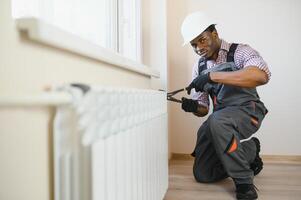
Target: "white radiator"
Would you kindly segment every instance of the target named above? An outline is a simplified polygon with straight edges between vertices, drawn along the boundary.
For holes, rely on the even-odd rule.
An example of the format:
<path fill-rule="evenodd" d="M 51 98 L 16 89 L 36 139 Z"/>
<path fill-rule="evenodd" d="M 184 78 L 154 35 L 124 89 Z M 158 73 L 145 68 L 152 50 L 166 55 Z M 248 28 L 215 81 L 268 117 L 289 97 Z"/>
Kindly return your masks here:
<path fill-rule="evenodd" d="M 74 103 L 70 106 L 62 106 L 57 109 L 54 126 L 55 200 L 162 200 L 168 187 L 168 159 L 167 110 L 166 93 L 152 90 L 117 89 L 94 87 L 86 95 L 82 95 L 81 90 L 74 88 L 65 89 L 73 94 Z"/>

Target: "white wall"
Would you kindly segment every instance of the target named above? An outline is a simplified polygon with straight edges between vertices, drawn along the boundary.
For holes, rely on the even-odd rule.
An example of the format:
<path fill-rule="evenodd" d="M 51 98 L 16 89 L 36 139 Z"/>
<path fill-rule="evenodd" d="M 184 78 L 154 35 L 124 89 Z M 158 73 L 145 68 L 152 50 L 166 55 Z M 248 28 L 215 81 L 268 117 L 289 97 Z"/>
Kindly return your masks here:
<path fill-rule="evenodd" d="M 257 49 L 267 62 L 272 72 L 272 79 L 267 85 L 258 87 L 259 94 L 269 110 L 269 113 L 264 121 L 262 126 L 256 135 L 262 140 L 262 151 L 264 154 L 283 155 L 301 155 L 300 141 L 301 141 L 299 114 L 301 111 L 299 104 L 301 96 L 301 91 L 298 87 L 297 83 L 298 77 L 301 72 L 298 59 L 301 55 L 299 48 L 301 44 L 300 36 L 301 34 L 301 2 L 297 0 L 265 0 L 245 1 L 233 0 L 225 1 L 219 0 L 215 1 L 205 0 L 200 1 L 194 0 L 168 0 L 168 29 L 169 75 L 170 79 L 169 84 L 169 91 L 186 86 L 190 81 L 192 64 L 195 62 L 196 58 L 190 47 L 181 47 L 182 39 L 180 33 L 180 26 L 185 16 L 190 12 L 200 10 L 209 14 L 217 20 L 217 29 L 221 38 L 229 42 L 239 42 L 246 43 Z M 170 122 L 172 152 L 179 153 L 190 153 L 195 145 L 195 139 L 198 128 L 206 118 L 197 118 L 189 114 L 184 113 L 178 105 L 171 103 L 170 108 L 171 121 Z"/>
<path fill-rule="evenodd" d="M 142 10 L 143 14 L 142 23 L 143 32 L 142 30 L 143 40 L 142 42 L 143 46 L 143 63 L 159 71 L 161 76 L 160 75 L 160 79 L 152 78 L 151 83 L 151 87 L 153 88 L 167 90 L 168 78 L 167 67 L 168 63 L 167 48 L 167 39 L 166 35 L 167 29 L 167 0 L 142 0 Z M 171 147 L 169 144 L 169 153 Z"/>
<path fill-rule="evenodd" d="M 151 0 L 153 1 L 146 0 L 142 0 L 142 14 L 143 12 L 142 21 L 142 32 L 143 38 L 142 36 L 143 56 L 143 63 L 153 68 L 160 72 L 160 79 L 154 78 L 152 79 L 151 84 L 152 88 L 161 89 L 166 90 L 167 86 L 167 42 L 166 33 L 167 29 L 166 24 L 166 0 Z"/>

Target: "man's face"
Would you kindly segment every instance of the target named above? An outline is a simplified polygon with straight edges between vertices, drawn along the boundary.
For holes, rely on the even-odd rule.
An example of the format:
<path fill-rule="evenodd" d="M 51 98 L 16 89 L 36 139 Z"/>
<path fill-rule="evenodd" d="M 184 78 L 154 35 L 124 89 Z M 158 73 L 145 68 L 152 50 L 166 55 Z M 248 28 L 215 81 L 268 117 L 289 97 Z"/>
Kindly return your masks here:
<path fill-rule="evenodd" d="M 217 53 L 219 49 L 218 36 L 216 31 L 211 32 L 207 31 L 205 31 L 196 38 L 190 42 L 195 52 L 202 57 L 204 57 L 207 59 L 213 58 L 212 57 L 213 55 Z"/>

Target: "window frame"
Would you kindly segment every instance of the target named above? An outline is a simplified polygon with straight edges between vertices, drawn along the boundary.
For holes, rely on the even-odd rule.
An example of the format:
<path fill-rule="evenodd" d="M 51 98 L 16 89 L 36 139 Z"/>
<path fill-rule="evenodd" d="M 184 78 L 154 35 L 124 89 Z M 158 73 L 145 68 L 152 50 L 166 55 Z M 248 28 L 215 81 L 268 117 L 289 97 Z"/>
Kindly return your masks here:
<path fill-rule="evenodd" d="M 105 39 L 98 38 L 96 41 L 94 36 L 90 37 L 80 31 L 74 24 L 75 22 L 72 20 L 66 23 L 65 31 L 78 35 L 78 37 L 88 40 L 97 45 L 97 41 L 104 41 L 101 46 L 112 50 L 128 59 L 133 60 L 139 63 L 142 63 L 142 40 L 141 36 L 142 32 L 141 19 L 141 0 L 103 0 L 105 5 L 105 16 L 109 17 L 104 20 L 102 25 L 105 29 Z M 65 17 L 57 14 L 56 9 L 58 5 L 56 0 L 46 0 L 42 1 L 34 0 L 28 0 L 26 4 L 21 0 L 12 0 L 12 14 L 15 19 L 32 17 L 47 21 L 49 23 L 60 28 L 64 29 L 64 21 L 61 25 L 57 17 Z M 78 9 L 77 7 L 82 5 L 82 0 L 77 0 L 71 6 L 73 7 L 67 16 L 78 13 Z M 127 12 L 131 14 L 132 19 L 127 19 L 128 23 L 127 32 L 124 32 L 125 28 L 124 22 L 125 20 L 122 10 L 129 8 Z M 125 34 L 129 34 L 131 40 L 127 41 Z M 45 7 L 51 7 L 52 9 L 46 11 Z M 95 29 L 96 33 L 101 29 Z M 92 23 L 92 31 L 94 25 Z M 24 16 L 22 17 L 22 10 Z M 90 31 L 91 25 L 88 30 Z M 131 46 L 132 43 L 135 46 Z M 15 8 L 19 6 L 16 10 Z"/>

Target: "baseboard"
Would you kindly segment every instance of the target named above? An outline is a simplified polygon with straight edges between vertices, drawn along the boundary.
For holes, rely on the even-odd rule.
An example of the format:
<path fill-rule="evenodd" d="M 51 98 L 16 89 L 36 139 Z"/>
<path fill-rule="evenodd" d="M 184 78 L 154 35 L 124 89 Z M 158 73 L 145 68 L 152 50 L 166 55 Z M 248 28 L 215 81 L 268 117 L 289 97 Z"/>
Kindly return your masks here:
<path fill-rule="evenodd" d="M 192 160 L 195 158 L 189 154 L 183 154 L 175 153 L 171 153 L 171 160 Z"/>
<path fill-rule="evenodd" d="M 261 156 L 264 161 L 264 162 L 271 163 L 288 163 L 293 164 L 293 163 L 297 164 L 301 164 L 301 155 L 263 155 Z M 186 154 L 172 153 L 171 156 L 171 160 L 194 160 L 194 156 L 193 158 L 190 154 Z"/>
<path fill-rule="evenodd" d="M 301 164 L 301 155 L 262 155 L 262 159 L 266 162 L 273 163 L 287 163 L 294 164 L 292 163 Z"/>

